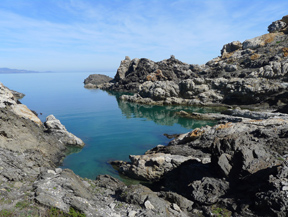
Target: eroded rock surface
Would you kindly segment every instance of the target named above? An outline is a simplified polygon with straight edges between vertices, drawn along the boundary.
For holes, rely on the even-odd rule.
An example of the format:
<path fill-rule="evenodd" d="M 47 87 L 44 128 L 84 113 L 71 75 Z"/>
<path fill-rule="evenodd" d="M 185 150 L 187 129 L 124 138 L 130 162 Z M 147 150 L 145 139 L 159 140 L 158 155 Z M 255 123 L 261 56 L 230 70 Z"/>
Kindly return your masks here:
<path fill-rule="evenodd" d="M 206 207 L 211 211 L 215 205 L 225 207 L 232 213 L 237 213 L 241 215 L 246 215 L 249 213 L 253 216 L 261 215 L 261 206 L 266 206 L 265 210 L 268 210 L 271 215 L 281 216 L 286 210 L 285 204 L 288 202 L 280 188 L 286 189 L 285 175 L 282 175 L 282 182 L 273 190 L 268 191 L 269 187 L 271 180 L 277 179 L 276 171 L 285 166 L 285 162 L 288 152 L 288 117 L 284 115 L 280 117 L 275 113 L 273 117 L 271 113 L 264 120 L 244 118 L 235 123 L 228 122 L 216 125 L 212 127 L 208 126 L 196 129 L 186 134 L 182 135 L 170 142 L 168 146 L 158 146 L 150 150 L 144 156 L 132 156 L 130 163 L 121 163 L 119 171 L 131 177 L 153 181 L 163 190 L 175 192 L 185 197 L 194 203 L 193 207 Z M 171 153 L 186 156 L 185 160 L 166 170 L 168 162 L 164 160 L 164 156 L 172 157 Z M 276 198 L 284 201 L 278 204 Z M 271 195 L 273 199 L 269 200 L 267 194 Z M 156 179 L 154 175 L 158 175 L 161 178 Z M 157 170 L 160 165 L 162 170 Z M 254 188 L 256 183 L 259 188 Z M 254 201 L 256 195 L 258 201 Z M 278 207 L 274 211 L 276 204 L 276 202 Z M 237 111 L 240 115 L 244 113 Z M 251 116 L 256 115 L 251 112 Z M 268 200 L 272 203 L 270 206 Z M 257 207 L 253 206 L 257 203 Z"/>
<path fill-rule="evenodd" d="M 110 83 L 103 84 L 100 88 L 108 90 L 127 92 L 134 92 L 134 96 L 128 95 L 121 96 L 121 100 L 146 104 L 173 105 L 177 104 L 194 105 L 237 105 L 242 106 L 249 105 L 253 105 L 263 109 L 269 108 L 271 109 L 280 108 L 288 104 L 288 97 L 287 93 L 288 83 L 288 54 L 287 15 L 280 20 L 273 22 L 268 28 L 269 33 L 255 38 L 245 40 L 244 42 L 234 41 L 223 46 L 221 52 L 221 56 L 214 58 L 203 65 L 187 64 L 177 60 L 174 56 L 159 62 L 154 62 L 148 59 L 131 59 L 127 57 L 122 61 L 115 77 Z"/>
<path fill-rule="evenodd" d="M 113 80 L 111 77 L 105 75 L 99 74 L 92 74 L 90 75 L 84 80 L 85 88 L 94 88 L 101 87 L 102 84 L 107 83 Z"/>
<path fill-rule="evenodd" d="M 63 143 L 65 145 L 82 147 L 85 145 L 83 141 L 79 138 L 72 134 L 73 133 L 68 132 L 64 125 L 61 124 L 60 120 L 56 119 L 53 115 L 49 115 L 44 123 L 44 125 L 48 130 L 48 132 L 52 134 L 56 137 L 57 137 L 59 141 Z"/>

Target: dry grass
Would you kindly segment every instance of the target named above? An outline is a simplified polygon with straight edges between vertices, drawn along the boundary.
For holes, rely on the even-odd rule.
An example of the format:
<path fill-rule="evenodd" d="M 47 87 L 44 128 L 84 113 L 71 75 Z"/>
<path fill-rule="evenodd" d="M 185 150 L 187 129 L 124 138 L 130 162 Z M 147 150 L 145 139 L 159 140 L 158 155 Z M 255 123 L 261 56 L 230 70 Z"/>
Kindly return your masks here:
<path fill-rule="evenodd" d="M 263 120 L 250 120 L 252 121 L 248 121 L 252 123 L 257 122 L 261 122 Z"/>
<path fill-rule="evenodd" d="M 216 130 L 219 130 L 228 128 L 232 127 L 232 123 L 230 122 L 229 122 L 225 124 L 221 124 L 217 126 Z"/>
<path fill-rule="evenodd" d="M 220 57 L 223 59 L 227 59 L 231 57 L 235 52 L 236 51 L 234 51 L 229 53 L 225 53 Z"/>
<path fill-rule="evenodd" d="M 288 55 L 288 48 L 286 47 L 282 49 L 284 56 L 285 57 L 287 57 Z"/>
<path fill-rule="evenodd" d="M 263 38 L 265 45 L 274 41 L 275 37 L 277 34 L 273 33 L 270 33 L 263 35 Z"/>
<path fill-rule="evenodd" d="M 196 138 L 202 135 L 205 131 L 206 130 L 202 130 L 198 128 L 197 128 L 191 132 L 190 137 L 195 138 Z"/>
<path fill-rule="evenodd" d="M 256 53 L 250 56 L 251 61 L 252 60 L 255 60 L 261 57 L 260 56 L 260 55 Z"/>

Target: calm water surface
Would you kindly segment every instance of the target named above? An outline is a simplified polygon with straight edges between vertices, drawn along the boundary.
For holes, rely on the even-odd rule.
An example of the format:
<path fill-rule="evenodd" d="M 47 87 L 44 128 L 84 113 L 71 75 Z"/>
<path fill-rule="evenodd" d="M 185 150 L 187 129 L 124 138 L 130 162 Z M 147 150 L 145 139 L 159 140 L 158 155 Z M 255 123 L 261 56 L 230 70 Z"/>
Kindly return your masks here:
<path fill-rule="evenodd" d="M 117 95 L 98 90 L 85 89 L 83 83 L 84 79 L 91 73 L 35 73 L 31 74 L 0 74 L 0 82 L 11 89 L 24 93 L 26 96 L 20 101 L 39 114 L 39 117 L 43 122 L 47 116 L 52 114 L 62 122 L 66 126 L 67 130 L 79 137 L 85 142 L 86 146 L 81 150 L 76 150 L 65 159 L 61 167 L 71 169 L 80 176 L 95 179 L 98 174 L 109 174 L 115 177 L 120 178 L 117 172 L 107 163 L 112 160 L 128 160 L 130 154 L 142 154 L 149 149 L 154 147 L 159 144 L 166 145 L 170 140 L 166 138 L 163 134 L 185 133 L 194 128 L 213 123 L 205 121 L 196 121 L 178 117 L 175 112 L 181 110 L 203 112 L 211 112 L 211 110 L 196 108 L 176 106 L 167 107 L 161 106 L 150 106 L 130 103 L 119 101 Z"/>

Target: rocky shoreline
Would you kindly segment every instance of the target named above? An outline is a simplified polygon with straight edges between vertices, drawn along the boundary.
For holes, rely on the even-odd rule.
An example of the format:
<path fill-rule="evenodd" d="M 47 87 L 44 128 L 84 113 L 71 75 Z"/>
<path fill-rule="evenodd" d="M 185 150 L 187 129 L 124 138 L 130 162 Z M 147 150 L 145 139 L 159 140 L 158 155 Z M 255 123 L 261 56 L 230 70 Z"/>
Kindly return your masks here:
<path fill-rule="evenodd" d="M 219 114 L 203 114 L 178 111 L 175 115 L 193 119 L 219 121 L 215 126 L 204 126 L 182 135 L 178 135 L 166 146 L 159 145 L 142 155 L 130 155 L 130 162 L 117 161 L 111 162 L 123 175 L 147 182 L 145 186 L 140 184 L 127 186 L 122 182 L 107 175 L 99 175 L 96 180 L 83 179 L 67 169 L 63 170 L 57 167 L 65 155 L 65 151 L 68 146 L 83 147 L 83 141 L 70 133 L 66 129 L 53 115 L 47 117 L 46 122 L 42 123 L 34 113 L 18 101 L 16 96 L 0 82 L 0 216 L 152 216 L 287 216 L 288 210 L 288 116 L 287 111 L 288 97 L 288 15 L 274 22 L 268 27 L 270 33 L 242 42 L 234 42 L 224 45 L 220 56 L 201 66 L 183 63 L 173 57 L 156 63 L 147 59 L 132 59 L 126 57 L 121 64 L 114 79 L 101 75 L 90 76 L 85 82 L 85 88 L 97 88 L 122 92 L 134 92 L 134 95 L 122 95 L 119 100 L 148 104 L 174 105 L 178 104 L 208 106 L 223 105 L 230 108 Z M 253 111 L 240 109 L 246 107 L 257 108 L 262 111 Z"/>
<path fill-rule="evenodd" d="M 86 86 L 112 91 L 131 92 L 135 95 L 125 95 L 121 96 L 121 100 L 146 104 L 163 105 L 174 105 L 178 104 L 189 105 L 213 106 L 217 105 L 232 106 L 240 106 L 245 108 L 272 109 L 280 109 L 288 103 L 288 72 L 288 57 L 287 16 L 284 16 L 282 19 L 274 22 L 268 27 L 269 33 L 243 42 L 235 41 L 224 45 L 221 51 L 221 56 L 214 58 L 203 65 L 187 64 L 177 60 L 172 54 L 171 58 L 158 62 L 143 58 L 139 59 L 131 59 L 127 56 L 121 63 L 114 78 L 110 78 L 105 82 L 101 82 L 89 79 L 85 79 Z"/>
<path fill-rule="evenodd" d="M 217 125 L 197 128 L 187 134 L 179 135 L 166 146 L 159 145 L 142 155 L 130 155 L 130 162 L 116 161 L 111 163 L 121 173 L 131 178 L 151 182 L 150 187 L 158 196 L 176 204 L 170 206 L 179 211 L 178 216 L 184 215 L 193 216 L 287 216 L 288 194 L 288 148 L 288 114 L 287 109 L 288 101 L 288 16 L 284 16 L 281 20 L 273 22 L 268 28 L 269 33 L 243 42 L 235 41 L 224 45 L 220 56 L 202 65 L 185 64 L 173 57 L 159 62 L 154 62 L 148 59 L 131 59 L 127 57 L 122 61 L 113 80 L 105 83 L 90 84 L 90 87 L 98 88 L 109 91 L 129 92 L 135 95 L 122 95 L 119 100 L 149 105 L 222 106 L 229 108 L 219 114 L 211 114 L 191 113 L 183 111 L 177 112 L 179 116 L 196 120 L 211 120 L 218 121 Z M 130 203 L 139 204 L 138 194 L 142 194 L 142 186 L 133 186 L 121 193 L 121 199 Z M 163 210 L 162 216 L 168 216 Z M 152 204 L 153 209 L 158 209 Z M 145 200 L 139 203 L 143 205 Z"/>

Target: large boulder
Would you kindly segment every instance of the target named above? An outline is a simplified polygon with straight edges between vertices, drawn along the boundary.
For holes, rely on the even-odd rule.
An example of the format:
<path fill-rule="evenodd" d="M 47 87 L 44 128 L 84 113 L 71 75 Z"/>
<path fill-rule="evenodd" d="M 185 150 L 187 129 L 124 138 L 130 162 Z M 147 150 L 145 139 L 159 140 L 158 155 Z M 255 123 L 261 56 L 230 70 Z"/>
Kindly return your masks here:
<path fill-rule="evenodd" d="M 154 192 L 148 188 L 142 185 L 131 185 L 126 188 L 119 191 L 118 194 L 121 199 L 122 200 L 128 203 L 131 203 L 139 206 L 144 208 L 148 211 L 145 216 L 164 216 L 162 217 L 171 216 L 176 216 L 183 217 L 190 216 L 188 212 L 192 210 L 193 202 L 190 201 L 176 194 L 171 195 L 160 194 L 160 198 L 156 192 Z M 162 195 L 168 199 L 168 200 L 161 198 Z"/>
<path fill-rule="evenodd" d="M 35 198 L 37 202 L 50 207 L 55 207 L 68 213 L 72 202 L 73 206 L 77 205 L 79 207 L 80 204 L 89 204 L 89 200 L 92 196 L 87 188 L 79 178 L 79 177 L 75 175 L 72 171 L 68 170 L 61 171 L 57 172 L 53 170 L 47 170 L 46 172 L 42 173 L 38 180 L 34 182 L 35 194 Z M 78 204 L 74 204 L 73 205 L 73 201 L 78 201 Z"/>
<path fill-rule="evenodd" d="M 48 130 L 48 132 L 52 134 L 58 138 L 64 145 L 73 146 L 82 147 L 85 145 L 83 141 L 79 138 L 72 134 L 73 133 L 68 132 L 64 125 L 61 124 L 60 120 L 56 119 L 54 115 L 49 115 L 44 123 L 44 125 Z"/>
<path fill-rule="evenodd" d="M 122 161 L 118 162 L 114 162 L 114 164 L 117 163 L 119 168 L 119 171 L 127 176 L 132 177 L 135 179 L 147 181 L 156 181 L 161 179 L 163 175 L 174 169 L 187 160 L 196 159 L 199 161 L 202 161 L 199 159 L 191 156 L 187 157 L 179 155 L 175 155 L 160 153 L 155 154 L 135 155 L 129 156 L 131 163 L 122 162 Z"/>

